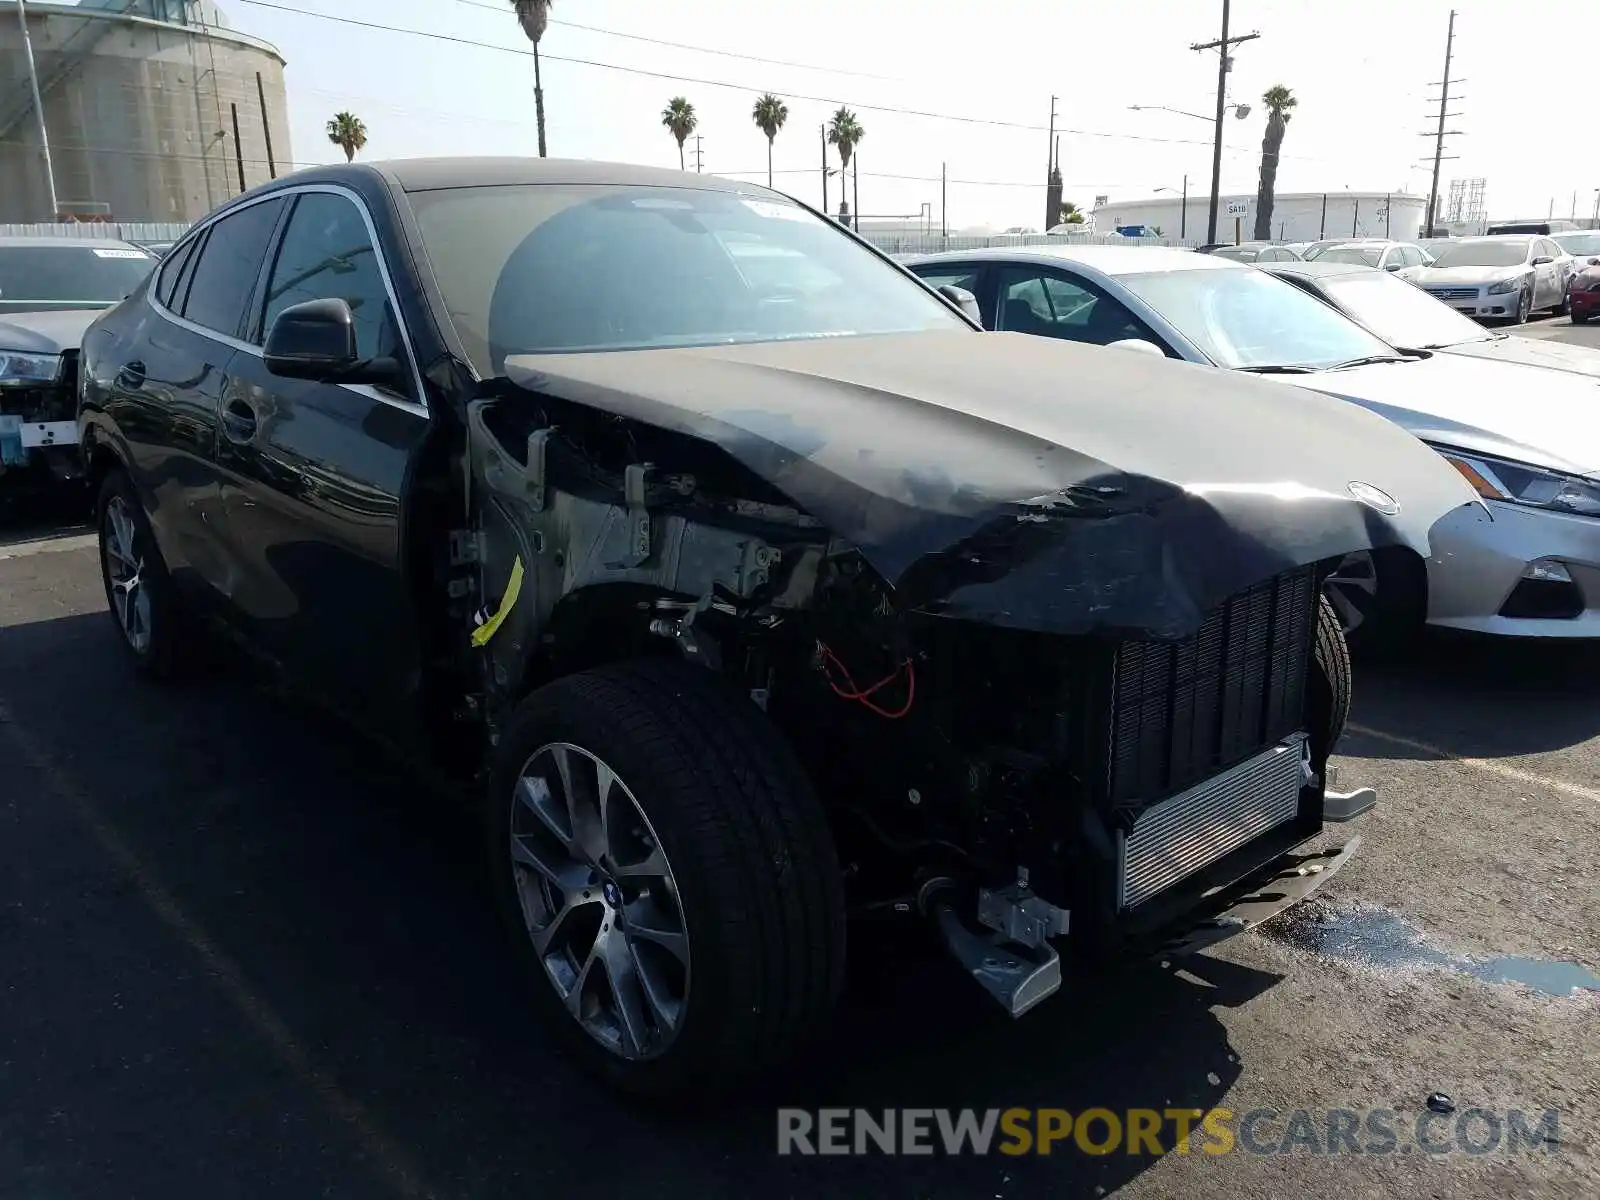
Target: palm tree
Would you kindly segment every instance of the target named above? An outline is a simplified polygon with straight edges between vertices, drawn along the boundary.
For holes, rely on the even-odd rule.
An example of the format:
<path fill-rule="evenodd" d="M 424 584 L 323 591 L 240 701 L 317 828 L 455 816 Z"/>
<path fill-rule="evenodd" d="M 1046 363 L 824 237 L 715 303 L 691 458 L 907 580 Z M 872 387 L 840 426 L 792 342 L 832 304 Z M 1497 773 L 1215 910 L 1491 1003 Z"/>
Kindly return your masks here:
<path fill-rule="evenodd" d="M 326 124 L 327 134 L 330 142 L 341 147 L 344 151 L 348 162 L 353 160 L 357 152 L 363 149 L 367 143 L 367 129 L 362 120 L 348 111 L 338 113 Z"/>
<path fill-rule="evenodd" d="M 788 115 L 788 109 L 781 99 L 769 92 L 760 97 L 755 103 L 752 114 L 754 122 L 764 133 L 768 141 L 768 188 L 773 186 L 772 155 L 773 143 L 777 134 L 785 123 Z"/>
<path fill-rule="evenodd" d="M 1267 125 L 1263 141 L 1254 233 L 1254 239 L 1269 241 L 1280 153 L 1291 111 L 1299 103 L 1290 90 L 1281 85 L 1274 85 L 1265 92 L 1262 98 L 1268 113 Z"/>
<path fill-rule="evenodd" d="M 1063 200 L 1060 204 L 1060 214 L 1059 223 L 1076 224 L 1085 224 L 1085 218 L 1083 213 L 1073 201 Z"/>
<path fill-rule="evenodd" d="M 669 131 L 677 142 L 680 154 L 680 170 L 686 170 L 684 158 L 684 143 L 697 127 L 698 119 L 693 106 L 685 97 L 679 96 L 671 99 L 662 113 L 662 123 Z"/>
<path fill-rule="evenodd" d="M 847 107 L 841 106 L 831 118 L 828 126 L 827 141 L 838 148 L 844 176 L 841 180 L 841 197 L 839 215 L 841 222 L 848 224 L 849 206 L 844 197 L 844 185 L 850 162 L 856 146 L 864 137 L 864 129 L 855 116 Z"/>
<path fill-rule="evenodd" d="M 539 157 L 546 157 L 546 141 L 545 116 L 539 55 L 539 44 L 546 29 L 552 0 L 511 0 L 518 20 L 526 36 L 532 44 L 535 76 L 535 91 L 536 119 Z"/>

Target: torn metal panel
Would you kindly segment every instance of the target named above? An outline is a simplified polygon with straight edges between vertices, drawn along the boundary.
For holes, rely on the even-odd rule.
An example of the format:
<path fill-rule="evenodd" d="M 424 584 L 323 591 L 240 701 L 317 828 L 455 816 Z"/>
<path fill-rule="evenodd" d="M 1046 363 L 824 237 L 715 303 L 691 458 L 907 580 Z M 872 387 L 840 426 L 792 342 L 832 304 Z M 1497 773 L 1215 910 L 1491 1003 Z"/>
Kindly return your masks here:
<path fill-rule="evenodd" d="M 510 357 L 505 365 L 512 382 L 529 391 L 702 440 L 719 448 L 861 551 L 907 606 L 1045 632 L 1181 637 L 1224 597 L 1278 573 L 1363 548 L 1404 545 L 1428 558 L 1431 529 L 1443 516 L 1486 521 L 1487 513 L 1455 472 L 1395 425 L 1327 397 L 1236 374 L 1041 338 L 964 332 L 774 342 L 692 349 Z M 1398 514 L 1383 515 L 1353 495 L 1352 482 L 1378 489 L 1398 501 Z"/>
<path fill-rule="evenodd" d="M 512 687 L 560 602 L 568 596 L 611 585 L 630 585 L 693 600 L 718 594 L 747 599 L 760 591 L 772 607 L 800 607 L 809 600 L 823 551 L 821 530 L 800 530 L 793 545 L 776 546 L 750 529 L 731 529 L 701 521 L 681 512 L 652 511 L 649 505 L 650 464 L 629 465 L 622 490 L 611 499 L 582 496 L 556 486 L 546 476 L 543 448 L 551 430 L 541 430 L 528 439 L 528 461 L 520 463 L 483 420 L 496 400 L 479 400 L 468 408 L 470 462 L 478 507 L 473 558 L 481 577 L 480 593 L 487 608 L 472 642 L 492 654 L 495 686 Z"/>

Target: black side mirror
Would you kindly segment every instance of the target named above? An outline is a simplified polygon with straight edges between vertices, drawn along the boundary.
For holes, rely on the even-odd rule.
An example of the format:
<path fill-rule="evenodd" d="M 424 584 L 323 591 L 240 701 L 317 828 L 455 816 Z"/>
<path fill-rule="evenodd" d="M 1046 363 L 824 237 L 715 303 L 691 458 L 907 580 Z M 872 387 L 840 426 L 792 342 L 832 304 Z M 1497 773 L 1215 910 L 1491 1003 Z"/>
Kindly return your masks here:
<path fill-rule="evenodd" d="M 1551 256 L 1545 255 L 1534 257 L 1531 265 L 1536 266 L 1545 265 L 1553 262 L 1554 260 Z"/>
<path fill-rule="evenodd" d="M 267 335 L 263 357 L 268 371 L 281 377 L 350 384 L 400 384 L 405 375 L 400 361 L 386 357 L 363 360 L 359 357 L 354 314 L 347 301 L 337 298 L 324 298 L 295 305 L 279 313 Z"/>
<path fill-rule="evenodd" d="M 352 371 L 359 363 L 354 315 L 348 303 L 342 299 L 331 298 L 308 301 L 285 309 L 274 321 L 267 335 L 264 350 L 265 363 L 270 373 L 290 378 L 331 380 Z"/>
<path fill-rule="evenodd" d="M 946 284 L 938 288 L 939 293 L 955 304 L 970 318 L 979 325 L 983 324 L 981 313 L 974 295 L 966 289 Z"/>

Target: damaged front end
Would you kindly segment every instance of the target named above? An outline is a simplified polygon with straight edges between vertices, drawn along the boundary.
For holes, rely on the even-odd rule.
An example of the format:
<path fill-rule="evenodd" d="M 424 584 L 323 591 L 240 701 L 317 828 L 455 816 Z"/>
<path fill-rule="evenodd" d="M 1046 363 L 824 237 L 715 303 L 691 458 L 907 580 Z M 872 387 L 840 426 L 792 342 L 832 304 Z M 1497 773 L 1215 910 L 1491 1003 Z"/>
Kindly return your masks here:
<path fill-rule="evenodd" d="M 1326 764 L 1343 719 L 1340 636 L 1320 598 L 1323 578 L 1350 548 L 1422 544 L 1430 521 L 1461 503 L 1459 491 L 1404 526 L 1325 486 L 1286 499 L 1284 485 L 1181 487 L 1009 431 L 989 436 L 962 421 L 968 478 L 1021 481 L 1011 498 L 974 488 L 915 505 L 951 425 L 937 419 L 922 463 L 906 463 L 896 432 L 873 420 L 876 387 L 851 384 L 861 430 L 802 444 L 753 410 L 671 414 L 566 367 L 575 360 L 625 358 L 660 391 L 676 364 L 654 353 L 548 359 L 469 407 L 470 522 L 451 545 L 452 592 L 464 651 L 478 673 L 475 701 L 493 741 L 521 696 L 548 679 L 608 662 L 671 653 L 735 681 L 797 748 L 826 807 L 857 916 L 931 920 L 958 961 L 1014 1016 L 1061 986 L 1060 946 L 1082 956 L 1186 953 L 1253 924 L 1303 897 L 1344 864 L 1356 843 L 1307 854 L 1304 843 L 1372 805 L 1371 791 L 1333 792 Z M 1071 467 L 1034 491 L 1040 461 Z"/>

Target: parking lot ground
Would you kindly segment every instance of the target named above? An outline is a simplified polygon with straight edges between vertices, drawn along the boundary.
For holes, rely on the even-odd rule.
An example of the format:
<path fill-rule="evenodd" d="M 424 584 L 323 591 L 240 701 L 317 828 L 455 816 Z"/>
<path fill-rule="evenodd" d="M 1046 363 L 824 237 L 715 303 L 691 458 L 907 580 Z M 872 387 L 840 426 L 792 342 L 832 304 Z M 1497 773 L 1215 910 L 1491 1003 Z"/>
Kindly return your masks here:
<path fill-rule="evenodd" d="M 1417 660 L 1358 670 L 1356 726 L 1343 746 L 1341 783 L 1376 782 L 1383 801 L 1354 830 L 1364 839 L 1354 861 L 1300 914 L 1182 963 L 1086 977 L 1015 1024 L 935 954 L 863 937 L 855 943 L 852 985 L 827 1059 L 793 1090 L 714 1115 L 654 1114 L 619 1104 L 551 1051 L 530 1024 L 492 919 L 472 820 L 424 791 L 348 730 L 224 667 L 182 689 L 138 685 L 124 670 L 91 549 L 79 528 L 41 541 L 38 528 L 0 537 L 0 1197 L 462 1197 L 648 1195 L 1509 1197 L 1600 1195 L 1600 992 L 1549 994 L 1600 969 L 1600 656 L 1559 647 L 1430 644 Z M 775 1107 L 1274 1109 L 1232 1153 L 1085 1154 L 1066 1141 L 1049 1156 L 777 1157 Z M 1313 1109 L 1311 1125 L 1297 1127 L 1327 1151 L 1327 1109 L 1394 1109 L 1399 1137 L 1393 1153 L 1269 1153 L 1293 1128 L 1290 1113 Z M 1557 1111 L 1556 1141 L 1485 1153 L 1493 1125 L 1466 1109 Z M 1452 1096 L 1458 1113 L 1427 1120 L 1435 1154 L 1412 1143 L 1430 1093 Z"/>

